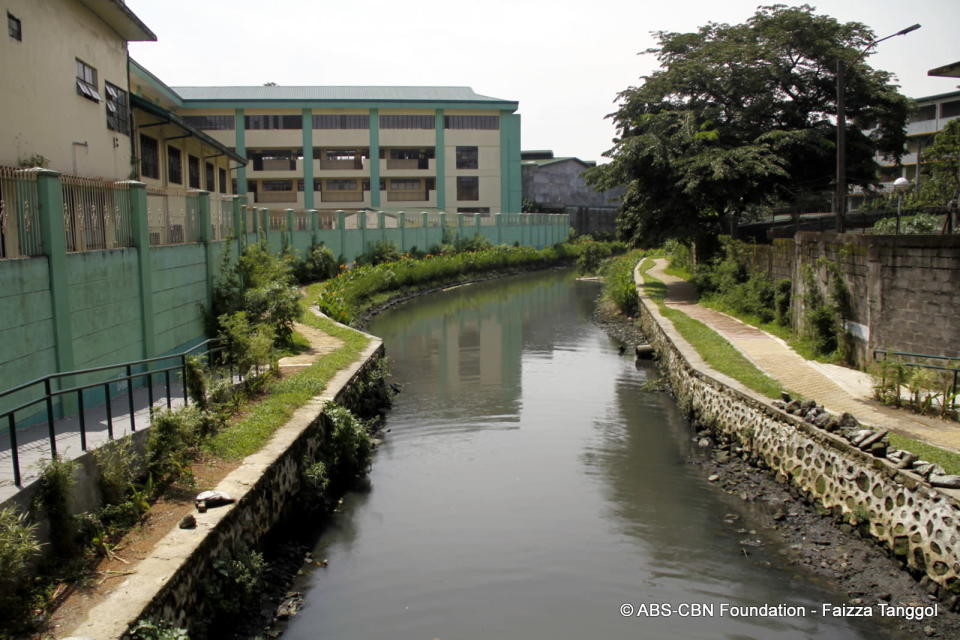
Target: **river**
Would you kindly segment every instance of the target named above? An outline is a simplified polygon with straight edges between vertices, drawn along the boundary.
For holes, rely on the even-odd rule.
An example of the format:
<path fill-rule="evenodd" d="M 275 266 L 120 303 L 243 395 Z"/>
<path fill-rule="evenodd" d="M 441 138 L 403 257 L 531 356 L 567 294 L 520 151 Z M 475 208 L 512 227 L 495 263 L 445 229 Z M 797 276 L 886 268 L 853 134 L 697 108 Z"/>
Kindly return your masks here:
<path fill-rule="evenodd" d="M 658 374 L 651 363 L 639 367 L 590 319 L 599 285 L 575 280 L 569 271 L 551 271 L 457 288 L 415 300 L 375 318 L 369 331 L 384 338 L 395 382 L 403 388 L 387 418 L 385 436 L 364 489 L 350 493 L 318 541 L 315 557 L 328 559 L 329 566 L 308 571 L 295 587 L 305 592 L 304 610 L 287 627 L 284 640 L 356 639 L 424 639 L 737 638 L 875 638 L 878 630 L 821 614 L 821 603 L 843 602 L 843 598 L 785 565 L 775 542 L 745 551 L 739 541 L 749 536 L 723 520 L 736 507 L 691 464 L 691 431 L 668 394 L 646 390 L 643 384 Z M 736 616 L 733 607 L 766 605 L 801 607 L 806 615 Z M 671 605 L 671 615 L 652 616 L 654 605 Z"/>

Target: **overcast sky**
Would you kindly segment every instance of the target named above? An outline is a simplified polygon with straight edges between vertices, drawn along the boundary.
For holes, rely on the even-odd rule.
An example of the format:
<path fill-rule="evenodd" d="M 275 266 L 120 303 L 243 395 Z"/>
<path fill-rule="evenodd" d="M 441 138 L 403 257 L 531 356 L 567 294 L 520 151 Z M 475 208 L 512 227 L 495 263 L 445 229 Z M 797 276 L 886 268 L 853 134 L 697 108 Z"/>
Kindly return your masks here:
<path fill-rule="evenodd" d="M 759 2 L 738 0 L 407 0 L 127 0 L 127 4 L 159 36 L 156 43 L 130 43 L 130 54 L 169 85 L 260 85 L 269 81 L 284 85 L 468 85 L 481 94 L 520 102 L 523 149 L 553 149 L 557 154 L 597 160 L 610 145 L 614 130 L 604 116 L 613 110 L 616 94 L 656 67 L 653 56 L 636 54 L 654 45 L 650 31 L 692 31 L 709 21 L 739 23 L 753 14 Z M 956 0 L 834 0 L 808 3 L 839 20 L 864 22 L 881 37 L 918 22 L 921 30 L 883 42 L 869 59 L 872 65 L 895 73 L 906 96 L 917 97 L 957 90 L 958 78 L 927 78 L 927 70 L 960 60 L 960 2 Z"/>

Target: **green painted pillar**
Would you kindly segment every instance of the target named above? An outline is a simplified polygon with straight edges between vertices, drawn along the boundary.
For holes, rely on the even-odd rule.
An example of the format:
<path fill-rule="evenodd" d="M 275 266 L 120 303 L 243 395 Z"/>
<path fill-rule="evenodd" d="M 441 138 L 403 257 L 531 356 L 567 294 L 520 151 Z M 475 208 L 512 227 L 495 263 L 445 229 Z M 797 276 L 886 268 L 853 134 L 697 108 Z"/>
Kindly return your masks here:
<path fill-rule="evenodd" d="M 238 107 L 235 111 L 235 134 L 236 138 L 235 143 L 236 153 L 246 159 L 245 136 L 245 124 L 244 109 Z M 246 196 L 247 192 L 246 167 L 241 165 L 237 170 L 237 188 L 239 195 Z"/>
<path fill-rule="evenodd" d="M 235 239 L 237 255 L 239 256 L 242 251 L 244 241 L 243 218 L 243 214 L 240 197 L 234 194 L 231 201 L 232 206 L 233 228 L 233 232 Z"/>
<path fill-rule="evenodd" d="M 398 213 L 398 224 L 400 231 L 400 252 L 405 253 L 408 248 L 406 242 L 406 214 L 403 210 Z"/>
<path fill-rule="evenodd" d="M 379 110 L 375 108 L 370 108 L 369 119 L 370 124 L 369 133 L 370 163 L 370 179 L 371 207 L 380 207 L 380 160 L 379 137 Z"/>
<path fill-rule="evenodd" d="M 358 223 L 358 227 L 360 231 L 361 241 L 361 253 L 366 253 L 367 249 L 367 223 L 366 225 L 367 213 L 365 210 L 360 210 L 357 217 Z"/>
<path fill-rule="evenodd" d="M 425 212 L 421 212 L 421 225 L 422 243 L 420 249 L 425 252 L 428 248 L 428 244 L 429 232 L 428 230 L 429 216 L 428 212 L 423 211 Z"/>
<path fill-rule="evenodd" d="M 474 214 L 475 232 L 474 236 L 481 236 L 481 218 L 480 214 Z"/>
<path fill-rule="evenodd" d="M 443 109 L 437 109 L 435 113 L 436 139 L 435 147 L 436 189 L 436 205 L 438 209 L 442 209 L 446 207 L 445 194 L 445 118 Z"/>
<path fill-rule="evenodd" d="M 207 308 L 212 310 L 213 292 L 216 276 L 214 248 L 212 240 L 209 191 L 200 190 L 195 192 L 198 196 L 199 226 L 199 241 L 204 245 L 205 251 L 206 282 L 207 296 Z"/>
<path fill-rule="evenodd" d="M 457 217 L 457 239 L 461 241 L 464 237 L 465 217 L 463 213 L 458 212 L 456 215 Z"/>
<path fill-rule="evenodd" d="M 269 211 L 267 208 L 259 208 L 260 228 L 262 231 L 262 241 L 269 247 L 270 224 Z"/>
<path fill-rule="evenodd" d="M 309 108 L 302 109 L 303 119 L 303 162 L 304 198 L 304 208 L 309 210 L 314 208 L 314 198 L 313 181 L 314 177 L 313 166 L 312 110 Z"/>
<path fill-rule="evenodd" d="M 294 209 L 288 208 L 286 211 L 286 228 L 285 241 L 291 252 L 295 252 L 294 245 L 295 215 Z"/>
<path fill-rule="evenodd" d="M 48 258 L 51 302 L 55 339 L 56 364 L 58 372 L 69 371 L 75 369 L 72 329 L 72 310 L 66 254 L 63 195 L 58 172 L 46 169 L 37 168 L 28 170 L 35 173 L 37 180 L 39 221 L 44 253 Z"/>
<path fill-rule="evenodd" d="M 377 225 L 379 232 L 381 242 L 386 242 L 385 221 L 385 212 L 381 210 L 377 212 Z"/>
<path fill-rule="evenodd" d="M 336 224 L 339 234 L 339 240 L 340 244 L 339 249 L 339 255 L 343 256 L 345 261 L 347 260 L 346 255 L 346 233 L 345 224 L 346 212 L 343 210 L 338 210 L 335 212 L 336 218 Z"/>
<path fill-rule="evenodd" d="M 310 220 L 311 246 L 319 244 L 319 213 L 316 209 L 311 209 L 306 212 Z"/>
<path fill-rule="evenodd" d="M 144 183 L 136 181 L 122 181 L 115 184 L 127 186 L 130 196 L 130 216 L 133 246 L 137 248 L 138 262 L 138 276 L 141 322 L 142 348 L 142 358 L 149 358 L 157 355 L 155 336 L 151 256 L 149 238 L 149 224 L 146 187 Z"/>
<path fill-rule="evenodd" d="M 440 242 L 444 242 L 446 240 L 447 232 L 447 213 L 442 211 L 438 214 L 441 233 L 441 238 Z"/>
<path fill-rule="evenodd" d="M 522 187 L 520 149 L 520 114 L 502 112 L 500 118 L 500 162 L 501 184 L 501 198 L 500 209 L 504 212 L 513 213 L 521 211 Z"/>
<path fill-rule="evenodd" d="M 503 243 L 502 232 L 502 227 L 503 215 L 500 213 L 495 213 L 494 216 L 496 232 L 496 244 L 498 245 Z"/>

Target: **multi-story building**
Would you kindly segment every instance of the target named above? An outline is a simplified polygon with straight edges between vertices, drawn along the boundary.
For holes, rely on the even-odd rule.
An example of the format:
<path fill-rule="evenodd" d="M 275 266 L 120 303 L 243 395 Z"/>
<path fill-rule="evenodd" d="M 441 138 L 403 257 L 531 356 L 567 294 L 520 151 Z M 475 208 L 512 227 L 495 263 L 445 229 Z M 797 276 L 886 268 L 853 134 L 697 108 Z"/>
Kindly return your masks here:
<path fill-rule="evenodd" d="M 923 97 L 915 99 L 915 107 L 905 128 L 908 136 L 906 153 L 902 156 L 899 167 L 887 158 L 877 158 L 881 165 L 880 174 L 881 183 L 886 191 L 892 188 L 892 184 L 895 179 L 902 176 L 908 179 L 916 185 L 918 172 L 923 162 L 923 151 L 930 146 L 937 133 L 944 129 L 948 122 L 960 116 L 960 91 Z"/>
<path fill-rule="evenodd" d="M 267 207 L 319 209 L 441 210 L 470 213 L 519 212 L 521 207 L 520 120 L 515 102 L 479 95 L 467 87 L 342 87 L 296 86 L 169 87 L 136 63 L 131 61 L 131 83 L 135 100 L 148 102 L 174 113 L 185 125 L 197 129 L 247 159 L 247 167 L 236 167 L 231 192 L 246 194 L 249 203 Z M 172 147 L 160 137 L 159 183 L 171 181 L 164 157 Z"/>
<path fill-rule="evenodd" d="M 110 179 L 131 178 L 131 129 L 127 64 L 127 42 L 132 41 L 151 41 L 157 38 L 120 0 L 89 1 L 72 0 L 6 0 L 7 35 L 0 37 L 0 113 L 0 165 L 13 167 L 41 165 L 65 173 Z"/>

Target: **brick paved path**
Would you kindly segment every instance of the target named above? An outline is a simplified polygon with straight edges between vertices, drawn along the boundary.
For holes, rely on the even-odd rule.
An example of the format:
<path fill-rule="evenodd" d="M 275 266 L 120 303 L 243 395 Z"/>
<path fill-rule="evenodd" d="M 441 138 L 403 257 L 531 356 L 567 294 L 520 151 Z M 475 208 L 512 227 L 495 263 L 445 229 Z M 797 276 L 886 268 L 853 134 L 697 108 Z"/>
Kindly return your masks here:
<path fill-rule="evenodd" d="M 694 284 L 663 272 L 668 263 L 666 259 L 658 259 L 648 273 L 665 283 L 667 289 L 665 301 L 667 305 L 684 312 L 717 331 L 759 368 L 778 381 L 791 392 L 816 401 L 834 413 L 849 412 L 865 424 L 885 429 L 960 452 L 960 424 L 929 417 L 919 416 L 884 406 L 871 397 L 869 392 L 856 393 L 838 383 L 837 377 L 824 374 L 821 365 L 809 362 L 791 349 L 782 340 L 722 313 L 699 305 Z"/>

